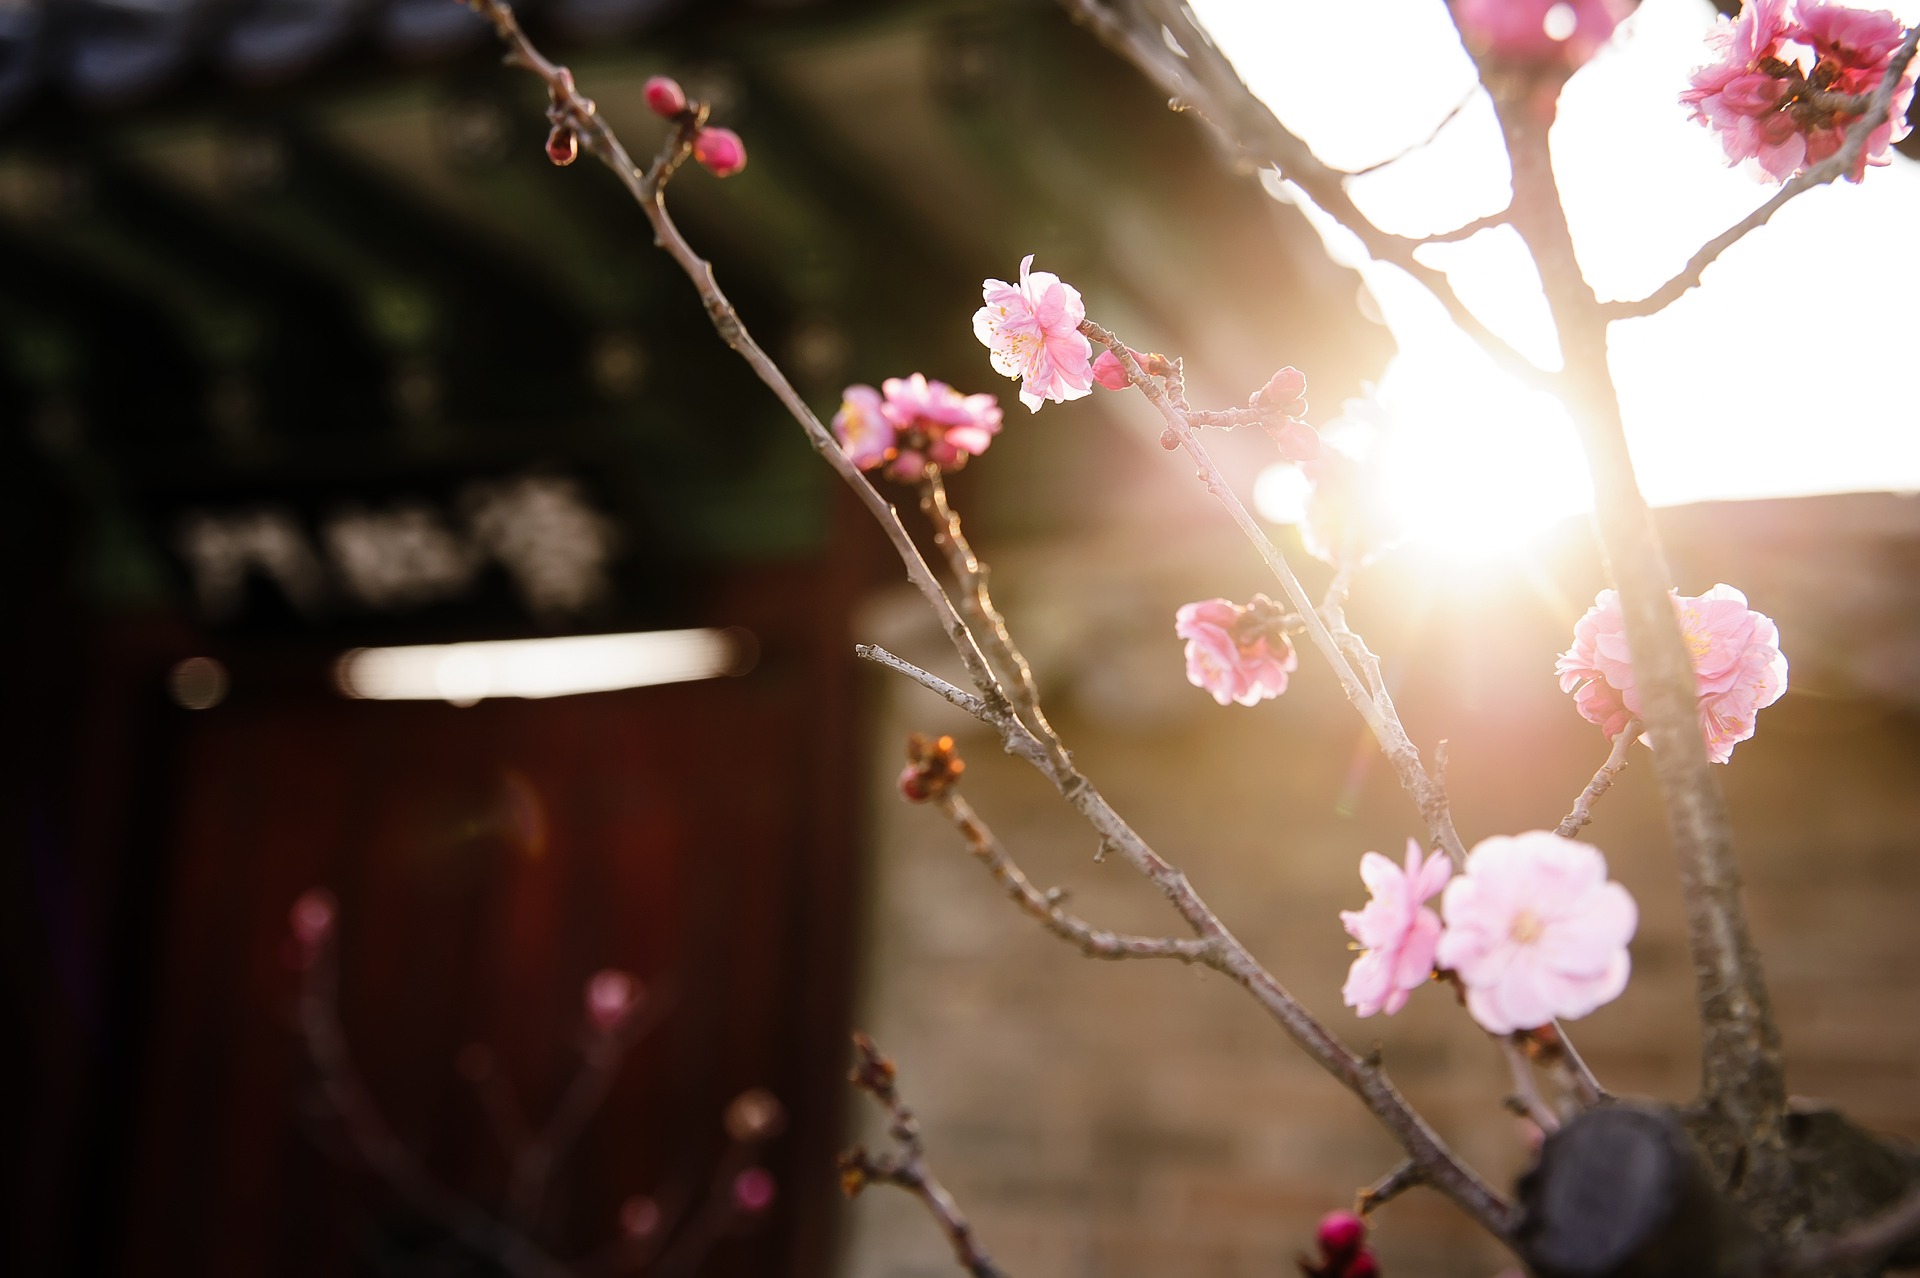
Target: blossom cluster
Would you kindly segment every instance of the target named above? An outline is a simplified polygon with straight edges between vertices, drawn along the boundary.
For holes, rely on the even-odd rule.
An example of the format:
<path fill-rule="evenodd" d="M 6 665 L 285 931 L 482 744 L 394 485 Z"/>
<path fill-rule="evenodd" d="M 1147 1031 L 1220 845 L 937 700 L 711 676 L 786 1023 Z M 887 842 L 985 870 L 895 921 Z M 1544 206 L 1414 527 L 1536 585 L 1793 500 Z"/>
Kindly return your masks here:
<path fill-rule="evenodd" d="M 1748 608 L 1745 595 L 1730 586 L 1720 583 L 1699 597 L 1673 596 L 1696 680 L 1700 726 L 1712 762 L 1727 763 L 1734 745 L 1753 736 L 1758 710 L 1775 703 L 1786 690 L 1787 662 L 1779 647 L 1778 629 L 1770 618 Z M 1618 593 L 1605 589 L 1575 627 L 1572 647 L 1555 662 L 1562 690 L 1573 693 L 1579 713 L 1612 740 L 1642 711 Z"/>
<path fill-rule="evenodd" d="M 995 397 L 987 394 L 963 395 L 946 384 L 916 372 L 907 378 L 886 379 L 879 391 L 866 384 L 847 386 L 839 412 L 832 419 L 832 429 L 850 460 L 862 470 L 885 466 L 888 477 L 911 483 L 923 477 L 929 464 L 950 472 L 985 450 L 1002 425 L 1002 412 Z"/>
<path fill-rule="evenodd" d="M 1723 19 L 1709 38 L 1714 60 L 1694 71 L 1680 101 L 1691 108 L 1693 119 L 1717 132 L 1730 164 L 1750 161 L 1764 175 L 1781 182 L 1838 152 L 1861 112 L 1846 109 L 1852 100 L 1879 89 L 1905 32 L 1893 13 L 1809 0 L 1748 0 L 1736 20 Z M 1847 176 L 1858 183 L 1867 165 L 1887 165 L 1889 147 L 1910 132 L 1906 117 L 1920 69 L 1910 63 L 1892 93 L 1889 118 L 1875 129 Z"/>
<path fill-rule="evenodd" d="M 1362 947 L 1343 988 L 1343 1001 L 1361 1016 L 1397 1012 L 1438 967 L 1458 981 L 1470 1014 L 1485 1030 L 1501 1034 L 1537 1028 L 1557 1018 L 1578 1018 L 1616 998 L 1624 990 L 1631 967 L 1626 947 L 1637 927 L 1637 908 L 1624 887 L 1607 879 L 1604 856 L 1596 849 L 1548 830 L 1485 839 L 1471 851 L 1458 877 L 1442 852 L 1426 854 L 1410 839 L 1404 869 L 1373 851 L 1363 856 L 1360 873 L 1372 896 L 1365 908 L 1340 914 L 1346 930 Z M 1424 903 L 1441 892 L 1443 917 Z"/>
<path fill-rule="evenodd" d="M 1297 668 L 1297 655 L 1284 630 L 1284 618 L 1278 606 L 1264 595 L 1256 595 L 1245 607 L 1220 598 L 1185 604 L 1176 612 L 1176 635 L 1187 640 L 1185 651 L 1188 682 L 1209 692 L 1222 707 L 1235 702 L 1248 707 L 1285 692 L 1289 674 Z"/>

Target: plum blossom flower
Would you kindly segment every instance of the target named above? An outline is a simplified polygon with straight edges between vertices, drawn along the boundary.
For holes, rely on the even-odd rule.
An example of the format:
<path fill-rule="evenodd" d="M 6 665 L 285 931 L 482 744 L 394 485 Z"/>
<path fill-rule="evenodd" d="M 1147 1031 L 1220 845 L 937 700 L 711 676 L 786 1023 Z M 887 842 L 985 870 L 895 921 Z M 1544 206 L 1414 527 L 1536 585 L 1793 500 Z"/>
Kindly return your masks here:
<path fill-rule="evenodd" d="M 1893 14 L 1810 0 L 1748 0 L 1737 20 L 1722 20 L 1708 38 L 1714 60 L 1694 71 L 1680 101 L 1691 108 L 1693 119 L 1717 132 L 1729 163 L 1749 162 L 1758 173 L 1780 182 L 1836 153 L 1844 144 L 1847 129 L 1859 118 L 1834 106 L 1834 96 L 1872 94 L 1880 85 L 1904 31 Z M 1911 131 L 1906 119 L 1920 67 L 1909 66 L 1892 94 L 1889 119 L 1871 133 L 1866 148 L 1847 176 L 1858 183 L 1867 165 L 1889 164 L 1888 148 Z"/>
<path fill-rule="evenodd" d="M 1452 6 L 1456 25 L 1469 45 L 1484 53 L 1506 61 L 1538 63 L 1559 62 L 1574 68 L 1584 64 L 1610 37 L 1631 8 L 1621 0 L 1456 0 Z"/>
<path fill-rule="evenodd" d="M 969 457 L 984 451 L 1002 424 L 1002 413 L 994 396 L 986 394 L 962 395 L 948 385 L 916 373 L 907 378 L 886 379 L 880 392 L 860 383 L 845 389 L 841 408 L 832 421 L 833 431 L 850 460 L 863 470 L 887 464 L 888 476 L 908 483 L 919 480 L 930 463 L 948 471 L 960 469 Z"/>
<path fill-rule="evenodd" d="M 1185 604 L 1176 613 L 1176 635 L 1187 640 L 1185 651 L 1188 682 L 1205 690 L 1222 706 L 1236 702 L 1247 707 L 1284 693 L 1290 672 L 1297 668 L 1297 654 L 1283 630 L 1281 609 L 1264 595 L 1256 595 L 1245 608 L 1220 598 Z"/>
<path fill-rule="evenodd" d="M 832 429 L 849 459 L 860 469 L 872 469 L 895 456 L 896 428 L 884 409 L 880 394 L 869 385 L 857 384 L 846 388 L 840 410 L 831 421 Z"/>
<path fill-rule="evenodd" d="M 1720 583 L 1698 598 L 1674 595 L 1676 610 L 1695 673 L 1701 729 L 1712 762 L 1727 763 L 1734 745 L 1753 736 L 1758 709 L 1774 704 L 1787 688 L 1787 662 L 1779 648 L 1777 627 L 1769 617 L 1749 609 L 1742 592 Z M 1612 740 L 1642 710 L 1617 591 L 1605 590 L 1575 626 L 1573 646 L 1555 662 L 1561 689 L 1574 694 L 1578 712 Z"/>
<path fill-rule="evenodd" d="M 1498 1035 L 1536 1028 L 1554 1019 L 1583 1017 L 1623 992 L 1631 969 L 1626 947 L 1637 927 L 1637 907 L 1624 886 L 1607 880 L 1604 856 L 1595 848 L 1546 830 L 1484 839 L 1469 853 L 1463 872 L 1446 885 L 1442 903 L 1445 925 L 1434 956 L 1441 967 L 1455 973 L 1465 990 L 1467 1009 L 1480 1026 Z"/>
<path fill-rule="evenodd" d="M 1342 991 L 1343 1002 L 1363 1018 L 1379 1013 L 1394 1014 L 1404 1006 L 1410 993 L 1431 978 L 1435 952 L 1441 933 L 1441 918 L 1423 903 L 1443 889 L 1452 873 L 1446 854 L 1437 850 L 1423 860 L 1419 843 L 1409 838 L 1404 870 L 1377 852 L 1368 851 L 1361 860 L 1360 875 L 1373 896 L 1361 911 L 1341 911 L 1340 918 L 1348 934 L 1366 948 L 1353 962 Z"/>
<path fill-rule="evenodd" d="M 1093 379 L 1090 342 L 1077 328 L 1086 315 L 1080 293 L 1051 273 L 1031 271 L 1032 253 L 1023 258 L 1018 286 L 993 278 L 983 282 L 984 305 L 974 315 L 974 332 L 989 350 L 992 366 L 1005 376 L 1023 378 L 1019 399 L 1035 413 L 1044 401 L 1066 402 L 1089 395 Z"/>

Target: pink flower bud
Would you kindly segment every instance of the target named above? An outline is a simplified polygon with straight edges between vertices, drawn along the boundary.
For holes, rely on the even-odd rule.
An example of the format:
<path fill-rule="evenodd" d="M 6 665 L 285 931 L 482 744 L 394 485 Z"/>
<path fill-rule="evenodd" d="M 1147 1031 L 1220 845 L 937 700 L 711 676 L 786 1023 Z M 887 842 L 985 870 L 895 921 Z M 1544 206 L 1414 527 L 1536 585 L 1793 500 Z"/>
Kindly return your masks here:
<path fill-rule="evenodd" d="M 1265 429 L 1278 446 L 1283 457 L 1292 462 L 1305 462 L 1314 460 L 1320 455 L 1321 443 L 1318 433 L 1308 424 L 1292 417 L 1287 417 L 1275 422 L 1267 423 Z"/>
<path fill-rule="evenodd" d="M 291 929 L 295 938 L 303 949 L 312 950 L 322 945 L 330 938 L 335 920 L 336 906 L 335 897 L 325 889 L 315 888 L 304 893 L 294 902 L 289 915 Z"/>
<path fill-rule="evenodd" d="M 1105 388 L 1118 391 L 1127 389 L 1130 384 L 1124 364 L 1111 350 L 1103 350 L 1101 354 L 1091 362 L 1093 380 Z"/>
<path fill-rule="evenodd" d="M 1319 1223 L 1316 1232 L 1316 1240 L 1330 1269 L 1337 1269 L 1359 1252 L 1366 1238 L 1367 1226 L 1359 1216 L 1349 1211 L 1333 1211 L 1324 1216 Z"/>
<path fill-rule="evenodd" d="M 545 147 L 546 155 L 555 166 L 565 167 L 574 162 L 578 154 L 578 142 L 572 130 L 563 126 L 556 126 L 550 131 Z"/>
<path fill-rule="evenodd" d="M 1303 373 L 1291 366 L 1285 366 L 1276 372 L 1256 395 L 1256 402 L 1266 405 L 1281 405 L 1304 396 L 1306 379 Z"/>
<path fill-rule="evenodd" d="M 773 1177 L 761 1167 L 750 1167 L 739 1173 L 733 1181 L 732 1194 L 734 1202 L 739 1209 L 749 1214 L 757 1214 L 767 1209 L 772 1203 L 776 1195 L 776 1186 Z"/>
<path fill-rule="evenodd" d="M 584 994 L 585 1009 L 589 1022 L 603 1033 L 610 1033 L 618 1027 L 638 1001 L 641 991 L 638 983 L 629 973 L 615 969 L 605 969 L 593 975 L 586 984 Z"/>
<path fill-rule="evenodd" d="M 1340 1272 L 1340 1278 L 1378 1278 L 1379 1266 L 1372 1252 L 1363 1249 L 1350 1260 Z"/>
<path fill-rule="evenodd" d="M 695 160 L 719 177 L 728 177 L 744 169 L 747 160 L 744 143 L 734 131 L 720 127 L 707 127 L 700 130 L 694 138 L 692 149 Z"/>
<path fill-rule="evenodd" d="M 622 1203 L 619 1212 L 621 1228 L 629 1237 L 637 1240 L 647 1238 L 657 1231 L 661 1222 L 661 1212 L 657 1203 L 650 1197 L 643 1195 L 632 1195 Z"/>
<path fill-rule="evenodd" d="M 687 110 L 687 99 L 684 91 L 677 81 L 669 77 L 657 75 L 649 78 L 645 83 L 643 91 L 647 107 L 657 115 L 672 120 Z"/>

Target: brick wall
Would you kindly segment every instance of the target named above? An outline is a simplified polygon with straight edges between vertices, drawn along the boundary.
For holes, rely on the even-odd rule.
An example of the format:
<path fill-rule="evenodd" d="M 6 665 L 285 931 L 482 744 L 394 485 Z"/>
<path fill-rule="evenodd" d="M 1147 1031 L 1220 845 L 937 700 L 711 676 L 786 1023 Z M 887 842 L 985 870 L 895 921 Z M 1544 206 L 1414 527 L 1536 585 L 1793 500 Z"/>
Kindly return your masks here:
<path fill-rule="evenodd" d="M 998 1260 L 1014 1274 L 1065 1278 L 1285 1274 L 1319 1216 L 1395 1165 L 1396 1147 L 1246 996 L 1213 974 L 1165 962 L 1088 961 L 1015 911 L 934 810 L 900 803 L 891 788 L 907 730 L 953 732 L 968 760 L 965 793 L 1037 883 L 1069 888 L 1072 908 L 1103 927 L 1172 933 L 1174 916 L 1122 861 L 1095 862 L 1095 839 L 1036 776 L 958 712 L 901 679 L 873 675 L 870 933 L 860 1021 L 896 1059 L 936 1163 Z M 1420 825 L 1318 657 L 1305 651 L 1293 689 L 1276 703 L 1222 709 L 1185 682 L 1170 615 L 1186 599 L 1264 589 L 1243 546 L 1210 532 L 1025 547 L 996 561 L 996 590 L 1043 680 L 1051 714 L 1086 772 L 1288 986 L 1352 1045 L 1379 1043 L 1394 1080 L 1467 1159 L 1504 1187 L 1527 1160 L 1521 1126 L 1500 1108 L 1507 1073 L 1495 1047 L 1438 988 L 1423 989 L 1399 1017 L 1360 1022 L 1339 1003 L 1348 954 L 1335 912 L 1364 902 L 1356 860 L 1369 847 L 1395 855 Z M 1796 652 L 1795 634 L 1844 635 L 1849 617 L 1809 571 L 1755 605 L 1779 619 L 1796 686 L 1722 773 L 1734 811 L 1752 918 L 1788 1044 L 1791 1085 L 1883 1130 L 1920 1138 L 1920 989 L 1907 977 L 1920 950 L 1920 788 L 1912 784 L 1920 729 L 1904 712 L 1846 685 L 1844 651 Z M 1571 533 L 1536 573 L 1448 568 L 1415 561 L 1364 577 L 1354 620 L 1382 654 L 1404 716 L 1423 751 L 1450 737 L 1452 793 L 1465 839 L 1554 825 L 1605 755 L 1605 744 L 1553 685 L 1550 665 L 1599 580 L 1584 533 Z M 1650 768 L 1629 767 L 1588 833 L 1643 909 L 1628 993 L 1576 1027 L 1577 1041 L 1609 1088 L 1675 1101 L 1689 1096 L 1698 1066 L 1684 933 Z M 1898 506 L 1866 532 L 1814 517 L 1788 544 L 1730 555 L 1719 525 L 1678 522 L 1669 532 L 1683 590 L 1781 577 L 1781 554 L 1852 562 L 1862 540 L 1904 538 L 1909 516 Z M 1495 1275 L 1508 1261 L 1436 1194 L 1415 1190 L 1376 1217 L 1382 1265 L 1392 1275 Z M 845 1272 L 851 1278 L 920 1278 L 957 1272 L 933 1224 L 905 1194 L 881 1189 L 853 1205 Z M 856 631 L 959 679 L 914 597 L 891 593 L 872 602 Z M 1881 606 L 1910 582 L 1866 593 Z M 881 1139 L 868 1115 L 859 1137 Z"/>

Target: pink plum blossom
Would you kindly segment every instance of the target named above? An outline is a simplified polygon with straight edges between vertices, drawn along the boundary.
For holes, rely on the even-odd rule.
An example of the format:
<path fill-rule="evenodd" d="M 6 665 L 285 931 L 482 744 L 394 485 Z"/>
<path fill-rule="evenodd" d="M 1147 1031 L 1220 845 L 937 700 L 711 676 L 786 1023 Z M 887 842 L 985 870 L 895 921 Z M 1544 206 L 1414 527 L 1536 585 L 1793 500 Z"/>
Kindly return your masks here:
<path fill-rule="evenodd" d="M 909 378 L 886 379 L 880 392 L 860 383 L 846 388 L 840 410 L 832 420 L 833 431 L 850 460 L 862 470 L 886 465 L 889 477 L 908 483 L 921 479 L 930 463 L 948 471 L 960 469 L 969 457 L 984 451 L 1002 425 L 1002 413 L 994 396 L 987 394 L 962 395 L 946 384 L 914 372 Z"/>
<path fill-rule="evenodd" d="M 1485 839 L 1470 852 L 1463 871 L 1446 886 L 1442 903 L 1445 925 L 1435 956 L 1441 967 L 1452 971 L 1464 987 L 1468 1011 L 1482 1027 L 1497 1035 L 1536 1028 L 1556 1018 L 1580 1018 L 1622 993 L 1631 969 L 1626 947 L 1637 926 L 1637 907 L 1625 887 L 1607 880 L 1604 857 L 1596 849 L 1548 830 Z"/>
<path fill-rule="evenodd" d="M 1776 702 L 1787 687 L 1787 662 L 1778 645 L 1778 629 L 1770 618 L 1749 609 L 1744 594 L 1721 583 L 1699 597 L 1674 596 L 1677 613 L 1696 679 L 1701 730 L 1712 762 L 1727 763 L 1734 745 L 1753 736 L 1757 711 Z M 1574 694 L 1580 715 L 1599 726 L 1611 741 L 1642 709 L 1617 592 L 1606 589 L 1575 626 L 1573 646 L 1555 662 L 1561 689 Z"/>
<path fill-rule="evenodd" d="M 860 469 L 871 469 L 890 459 L 895 453 L 896 428 L 886 412 L 880 394 L 869 385 L 857 384 L 846 388 L 840 410 L 832 420 L 832 428 L 848 458 Z"/>
<path fill-rule="evenodd" d="M 983 282 L 984 305 L 974 314 L 974 334 L 989 349 L 992 366 L 1005 376 L 1023 378 L 1019 398 L 1035 413 L 1044 401 L 1064 402 L 1089 395 L 1093 379 L 1090 342 L 1077 328 L 1086 315 L 1080 293 L 1051 273 L 1031 271 L 1032 253 L 1023 258 L 1018 286 L 993 278 Z"/>
<path fill-rule="evenodd" d="M 1695 71 L 1680 101 L 1691 108 L 1693 119 L 1717 132 L 1729 163 L 1749 162 L 1759 173 L 1780 182 L 1837 152 L 1844 143 L 1847 128 L 1859 118 L 1831 106 L 1830 95 L 1870 95 L 1880 84 L 1904 31 L 1893 14 L 1805 0 L 1796 7 L 1792 0 L 1748 0 L 1737 20 L 1722 20 L 1708 38 L 1713 60 Z M 1888 148 L 1911 130 L 1905 119 L 1920 67 L 1909 66 L 1892 96 L 1889 120 L 1873 131 L 1862 156 L 1846 176 L 1859 182 L 1867 165 L 1888 164 Z"/>
<path fill-rule="evenodd" d="M 1444 852 L 1436 851 L 1423 860 L 1419 842 L 1409 839 L 1404 870 L 1379 853 L 1368 851 L 1361 860 L 1360 875 L 1372 894 L 1369 903 L 1359 911 L 1341 911 L 1340 918 L 1348 934 L 1366 948 L 1353 962 L 1342 992 L 1343 1001 L 1364 1019 L 1377 1013 L 1394 1014 L 1404 1006 L 1410 993 L 1431 978 L 1436 947 L 1441 934 L 1441 918 L 1424 903 L 1444 887 L 1451 875 L 1451 866 Z"/>
<path fill-rule="evenodd" d="M 1453 18 L 1465 41 L 1477 51 L 1510 62 L 1546 63 L 1557 62 L 1573 68 L 1584 64 L 1610 38 L 1616 26 L 1632 9 L 1624 0 L 1480 0 L 1453 0 Z"/>
<path fill-rule="evenodd" d="M 1271 600 L 1259 595 L 1245 608 L 1220 598 L 1185 604 L 1176 611 L 1176 635 L 1187 640 L 1185 651 L 1188 682 L 1207 691 L 1223 706 L 1233 703 L 1249 706 L 1284 693 L 1290 672 L 1297 668 L 1297 656 L 1291 643 L 1279 626 L 1281 613 Z"/>

